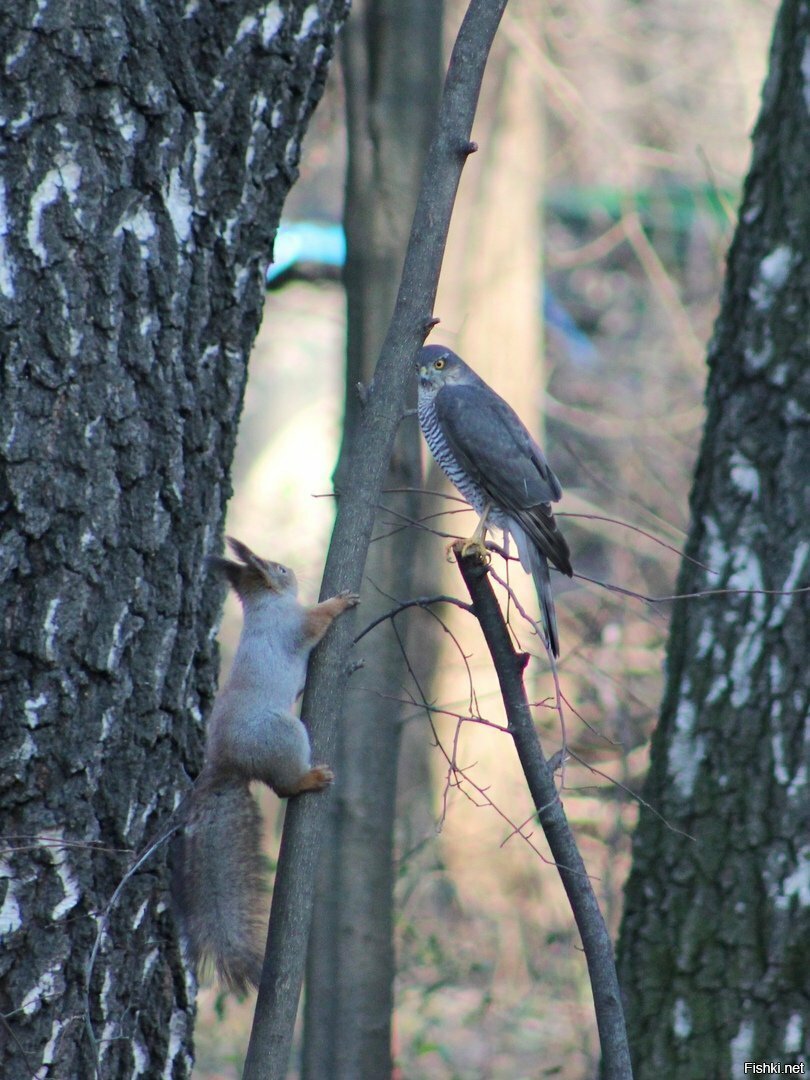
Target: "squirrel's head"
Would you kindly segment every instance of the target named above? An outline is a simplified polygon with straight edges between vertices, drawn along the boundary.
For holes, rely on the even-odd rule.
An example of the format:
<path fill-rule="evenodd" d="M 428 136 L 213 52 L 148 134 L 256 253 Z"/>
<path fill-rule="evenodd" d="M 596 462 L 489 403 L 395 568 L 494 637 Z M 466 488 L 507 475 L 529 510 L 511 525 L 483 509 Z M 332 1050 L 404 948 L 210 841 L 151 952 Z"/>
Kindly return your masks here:
<path fill-rule="evenodd" d="M 223 575 L 244 603 L 263 594 L 270 592 L 279 594 L 288 592 L 297 593 L 297 580 L 293 570 L 281 564 L 263 559 L 258 556 L 242 542 L 232 537 L 226 537 L 229 546 L 240 562 L 234 562 L 225 558 L 213 556 L 208 558 L 208 564 Z"/>

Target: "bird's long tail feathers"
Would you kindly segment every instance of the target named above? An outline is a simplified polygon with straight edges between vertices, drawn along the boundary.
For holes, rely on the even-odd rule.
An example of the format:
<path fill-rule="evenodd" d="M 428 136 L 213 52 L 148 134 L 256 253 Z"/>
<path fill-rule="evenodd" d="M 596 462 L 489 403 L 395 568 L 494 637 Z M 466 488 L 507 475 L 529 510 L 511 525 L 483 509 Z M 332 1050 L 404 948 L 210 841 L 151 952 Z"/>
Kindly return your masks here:
<path fill-rule="evenodd" d="M 543 623 L 548 643 L 554 657 L 559 658 L 559 642 L 555 606 L 551 587 L 549 565 L 545 556 L 540 552 L 531 538 L 527 536 L 521 527 L 513 523 L 510 527 L 510 531 L 514 537 L 517 546 L 521 564 L 526 571 L 532 574 L 540 606 Z"/>
<path fill-rule="evenodd" d="M 261 820 L 247 783 L 232 779 L 218 780 L 203 772 L 191 794 L 186 821 L 175 855 L 174 892 L 182 918 L 187 956 L 196 970 L 213 961 L 219 979 L 235 992 L 242 993 L 258 985 L 262 962 L 259 934 L 261 927 L 259 903 L 264 887 L 261 871 L 260 838 Z"/>
<path fill-rule="evenodd" d="M 555 606 L 550 581 L 549 565 L 546 558 L 531 544 L 530 553 L 531 570 L 537 593 L 549 645 L 554 657 L 559 658 L 559 640 L 557 626 Z"/>

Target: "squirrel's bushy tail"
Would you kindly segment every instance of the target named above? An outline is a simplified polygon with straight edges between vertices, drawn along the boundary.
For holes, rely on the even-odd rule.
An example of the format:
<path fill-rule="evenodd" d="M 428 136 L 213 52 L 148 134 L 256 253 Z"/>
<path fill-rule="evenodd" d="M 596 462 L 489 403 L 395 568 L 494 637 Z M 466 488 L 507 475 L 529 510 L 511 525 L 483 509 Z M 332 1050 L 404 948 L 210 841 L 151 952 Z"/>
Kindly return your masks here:
<path fill-rule="evenodd" d="M 262 923 L 258 904 L 265 887 L 261 872 L 261 818 L 247 782 L 232 777 L 216 778 L 204 770 L 191 793 L 175 857 L 174 884 L 179 909 L 182 913 L 187 955 L 196 970 L 210 961 L 214 963 L 219 978 L 234 992 L 241 993 L 258 986 L 262 963 L 262 950 L 259 944 Z"/>

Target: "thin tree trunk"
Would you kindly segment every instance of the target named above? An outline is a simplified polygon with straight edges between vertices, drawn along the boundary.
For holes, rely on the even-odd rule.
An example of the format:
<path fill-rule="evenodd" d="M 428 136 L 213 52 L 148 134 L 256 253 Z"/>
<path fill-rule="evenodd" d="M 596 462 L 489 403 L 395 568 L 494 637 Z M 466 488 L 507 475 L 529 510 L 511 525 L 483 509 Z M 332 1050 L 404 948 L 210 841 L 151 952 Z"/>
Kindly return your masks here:
<path fill-rule="evenodd" d="M 686 554 L 702 563 L 684 562 L 678 591 L 733 590 L 707 599 L 681 601 L 675 609 L 668 655 L 668 682 L 645 795 L 667 821 L 641 811 L 620 944 L 620 962 L 637 1077 L 696 1078 L 743 1075 L 744 1062 L 806 1062 L 810 1051 L 807 974 L 810 909 L 807 783 L 809 600 L 810 572 L 810 355 L 807 332 L 810 315 L 810 203 L 807 196 L 810 155 L 807 103 L 810 98 L 810 12 L 797 0 L 786 0 L 778 16 L 767 80 L 721 310 L 709 355 L 708 416 L 692 497 L 692 523 Z"/>
<path fill-rule="evenodd" d="M 261 316 L 265 268 L 283 201 L 296 173 L 297 149 L 320 91 L 344 0 L 321 4 L 317 18 L 304 0 L 268 6 L 252 0 L 217 7 L 107 3 L 102 19 L 93 3 L 48 0 L 0 14 L 0 54 L 4 59 L 0 132 L 0 485 L 3 513 L 0 594 L 4 640 L 2 653 L 3 845 L 0 890 L 0 1073 L 11 1080 L 41 1076 L 74 1077 L 189 1076 L 194 994 L 181 962 L 166 887 L 164 848 L 128 882 L 106 928 L 89 987 L 86 969 L 104 908 L 137 849 L 161 831 L 199 762 L 202 721 L 213 695 L 216 658 L 210 632 L 222 597 L 203 571 L 203 557 L 218 547 L 248 353 Z"/>
<path fill-rule="evenodd" d="M 360 585 L 378 503 L 413 374 L 412 363 L 429 324 L 451 212 L 463 164 L 474 147 L 468 139 L 488 53 L 507 0 L 471 0 L 453 50 L 444 87 L 436 130 L 427 158 L 394 311 L 360 418 L 346 486 L 339 493 L 338 512 L 322 583 L 322 595 L 339 588 L 357 589 Z M 293 800 L 286 815 L 268 933 L 268 940 L 245 1076 L 281 1078 L 286 1070 L 295 1016 L 294 1004 L 303 979 L 304 957 L 314 901 L 315 871 L 329 805 L 329 796 L 321 800 Z M 337 743 L 336 729 L 344 703 L 349 673 L 348 660 L 355 620 L 350 617 L 339 621 L 311 660 L 302 710 L 308 720 L 316 752 L 328 760 Z"/>
<path fill-rule="evenodd" d="M 391 1023 L 395 966 L 393 939 L 394 821 L 401 709 L 390 700 L 391 689 L 407 681 L 406 666 L 393 634 L 380 635 L 363 657 L 362 688 L 349 690 L 337 759 L 340 783 L 329 824 L 329 839 L 321 868 L 308 964 L 304 1040 L 304 1077 L 347 1078 L 391 1074 Z M 393 0 L 367 0 L 355 4 L 343 38 L 349 153 L 344 220 L 347 240 L 346 282 L 348 319 L 345 435 L 335 481 L 338 492 L 347 480 L 360 403 L 356 385 L 369 384 L 393 309 L 425 156 L 434 127 L 440 89 L 442 4 L 432 0 L 403 5 Z M 391 603 L 384 595 L 411 595 L 415 539 L 407 528 L 371 546 L 361 598 L 364 622 Z M 390 489 L 418 488 L 421 472 L 418 426 L 411 421 L 400 428 L 385 486 Z M 382 501 L 407 518 L 418 517 L 418 496 L 405 493 L 385 495 Z M 389 533 L 392 514 L 379 514 L 374 534 Z"/>

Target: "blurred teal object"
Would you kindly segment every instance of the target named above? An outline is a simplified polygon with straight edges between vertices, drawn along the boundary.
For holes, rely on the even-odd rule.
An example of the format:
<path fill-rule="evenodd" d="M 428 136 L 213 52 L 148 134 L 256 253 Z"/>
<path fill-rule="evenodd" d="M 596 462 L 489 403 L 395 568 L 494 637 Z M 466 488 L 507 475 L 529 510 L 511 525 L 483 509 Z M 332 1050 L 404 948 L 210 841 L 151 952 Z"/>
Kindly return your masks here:
<path fill-rule="evenodd" d="M 724 227 L 730 227 L 729 210 L 738 196 L 732 191 L 721 191 L 709 183 L 695 187 L 674 184 L 637 191 L 627 191 L 610 187 L 576 188 L 550 192 L 545 203 L 545 214 L 583 228 L 600 215 L 616 221 L 628 210 L 635 210 L 651 240 L 669 235 L 676 247 L 685 242 L 696 221 L 709 219 Z M 306 267 L 339 270 L 346 261 L 346 242 L 342 224 L 311 221 L 281 222 L 274 241 L 272 262 L 267 271 L 267 285 L 279 285 L 284 275 L 295 268 Z M 543 309 L 546 322 L 559 336 L 571 362 L 580 367 L 590 367 L 599 361 L 598 353 L 593 344 L 546 282 L 543 288 Z"/>
<path fill-rule="evenodd" d="M 267 271 L 266 280 L 270 283 L 299 263 L 309 263 L 332 267 L 343 267 L 346 256 L 346 242 L 342 225 L 337 224 L 310 222 L 280 223 L 273 246 L 273 260 Z"/>

